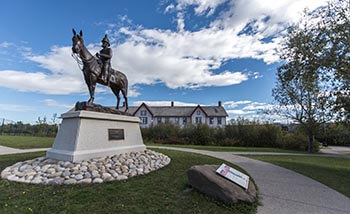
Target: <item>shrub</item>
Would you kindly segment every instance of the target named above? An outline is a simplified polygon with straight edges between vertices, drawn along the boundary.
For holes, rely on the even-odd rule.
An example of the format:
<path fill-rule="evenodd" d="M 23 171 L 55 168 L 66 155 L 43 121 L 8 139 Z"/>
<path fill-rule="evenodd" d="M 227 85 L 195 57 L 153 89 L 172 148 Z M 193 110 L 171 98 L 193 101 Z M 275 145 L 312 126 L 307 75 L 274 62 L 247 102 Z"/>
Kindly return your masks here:
<path fill-rule="evenodd" d="M 323 127 L 321 127 L 318 135 L 317 138 L 321 143 L 325 143 L 329 145 L 350 145 L 350 127 L 345 124 L 341 123 L 333 123 L 331 124 L 327 124 Z"/>
<path fill-rule="evenodd" d="M 308 140 L 307 136 L 301 134 L 297 134 L 287 133 L 280 137 L 280 147 L 286 149 L 294 150 L 307 151 L 308 147 Z M 313 149 L 312 147 L 313 152 L 318 152 L 320 148 L 320 144 L 316 139 L 313 143 Z"/>
<path fill-rule="evenodd" d="M 189 139 L 190 139 L 190 142 L 195 145 L 211 145 L 213 144 L 213 140 L 212 138 L 210 129 L 208 125 L 204 124 L 205 125 L 199 124 L 194 128 L 194 129 L 192 134 Z"/>
<path fill-rule="evenodd" d="M 226 138 L 221 142 L 222 143 L 218 145 L 222 146 L 243 146 L 242 142 L 238 139 L 234 138 Z"/>
<path fill-rule="evenodd" d="M 266 125 L 262 125 L 259 129 L 259 144 L 260 144 L 265 147 L 277 147 L 278 145 L 278 139 L 282 134 L 281 128 L 277 126 L 269 124 L 264 124 Z"/>
<path fill-rule="evenodd" d="M 157 140 L 162 141 L 172 139 L 177 139 L 178 135 L 179 135 L 180 127 L 176 125 L 169 123 L 164 123 L 166 124 L 161 124 L 154 126 L 149 127 L 151 128 L 143 128 L 142 130 L 142 134 L 145 139 L 150 140 Z"/>
<path fill-rule="evenodd" d="M 282 148 L 286 149 L 297 150 L 301 150 L 303 151 L 307 149 L 308 140 L 306 136 L 304 135 L 299 134 L 285 133 L 287 134 L 282 135 L 280 139 L 280 144 Z"/>
<path fill-rule="evenodd" d="M 170 123 L 166 123 L 142 129 L 142 134 L 145 141 L 152 141 L 157 143 L 176 144 L 212 145 L 225 146 L 243 146 L 266 147 L 275 147 L 296 150 L 306 151 L 307 147 L 307 137 L 299 132 L 291 133 L 283 133 L 280 127 L 270 124 L 265 124 L 261 125 L 257 124 L 244 124 L 228 125 L 223 128 L 212 128 L 205 124 L 200 124 L 196 125 L 192 124 L 187 124 L 181 128 L 178 126 Z M 319 143 L 315 141 L 313 151 L 319 151 Z"/>

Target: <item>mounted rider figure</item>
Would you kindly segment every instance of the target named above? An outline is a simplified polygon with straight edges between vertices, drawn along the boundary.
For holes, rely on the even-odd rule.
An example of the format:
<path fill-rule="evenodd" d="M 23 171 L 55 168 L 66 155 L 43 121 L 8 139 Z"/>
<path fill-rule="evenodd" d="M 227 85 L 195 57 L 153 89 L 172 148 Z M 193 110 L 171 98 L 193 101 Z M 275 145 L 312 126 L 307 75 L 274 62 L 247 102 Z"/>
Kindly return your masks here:
<path fill-rule="evenodd" d="M 101 52 L 96 53 L 96 57 L 101 60 L 102 64 L 102 69 L 101 78 L 104 82 L 109 84 L 109 75 L 111 66 L 112 50 L 110 47 L 110 42 L 106 34 L 102 40 L 102 45 L 103 49 L 99 51 Z"/>

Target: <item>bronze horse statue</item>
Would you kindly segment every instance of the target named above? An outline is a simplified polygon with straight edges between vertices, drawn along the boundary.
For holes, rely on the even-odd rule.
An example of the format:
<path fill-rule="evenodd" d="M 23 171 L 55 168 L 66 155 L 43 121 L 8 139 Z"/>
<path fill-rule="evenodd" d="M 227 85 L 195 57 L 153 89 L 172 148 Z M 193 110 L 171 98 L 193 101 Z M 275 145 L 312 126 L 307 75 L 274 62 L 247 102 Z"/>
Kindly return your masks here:
<path fill-rule="evenodd" d="M 101 76 L 102 71 L 102 67 L 97 58 L 90 53 L 84 44 L 82 30 L 78 35 L 73 28 L 73 36 L 72 40 L 73 42 L 72 48 L 73 54 L 79 55 L 83 65 L 82 71 L 83 71 L 84 78 L 89 90 L 90 96 L 88 103 L 91 104 L 94 102 L 94 96 L 96 85 L 96 83 L 103 84 L 101 85 L 109 86 L 117 98 L 117 102 L 116 109 L 119 109 L 120 98 L 119 94 L 121 90 L 125 103 L 125 113 L 128 109 L 127 93 L 128 85 L 128 81 L 126 75 L 119 71 L 112 68 L 110 68 L 109 75 L 109 80 L 105 81 Z"/>

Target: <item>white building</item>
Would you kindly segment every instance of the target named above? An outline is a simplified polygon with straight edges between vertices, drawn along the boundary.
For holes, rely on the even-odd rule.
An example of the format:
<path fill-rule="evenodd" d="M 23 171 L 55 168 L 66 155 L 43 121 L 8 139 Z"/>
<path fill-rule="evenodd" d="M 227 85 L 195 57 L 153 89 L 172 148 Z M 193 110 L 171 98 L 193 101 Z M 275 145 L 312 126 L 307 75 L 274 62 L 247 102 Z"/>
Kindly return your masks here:
<path fill-rule="evenodd" d="M 197 124 L 206 124 L 212 127 L 222 127 L 226 125 L 226 117 L 229 116 L 219 101 L 217 106 L 199 106 L 201 105 L 193 106 L 175 106 L 173 101 L 170 106 L 149 106 L 144 103 L 137 107 L 129 107 L 129 113 L 140 118 L 141 122 L 140 126 L 143 128 L 162 123 L 166 123 L 169 122 L 183 126 L 188 123 Z"/>

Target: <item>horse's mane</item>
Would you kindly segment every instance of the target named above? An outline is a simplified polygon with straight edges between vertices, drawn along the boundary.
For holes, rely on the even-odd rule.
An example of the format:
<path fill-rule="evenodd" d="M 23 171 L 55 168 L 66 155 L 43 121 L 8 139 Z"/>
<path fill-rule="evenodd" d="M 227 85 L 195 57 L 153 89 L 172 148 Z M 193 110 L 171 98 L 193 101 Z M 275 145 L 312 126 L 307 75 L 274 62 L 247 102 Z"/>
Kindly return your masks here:
<path fill-rule="evenodd" d="M 87 61 L 84 61 L 84 66 L 90 70 L 90 72 L 94 73 L 97 76 L 99 76 L 101 72 L 101 64 L 99 63 L 97 58 L 93 56 L 92 58 Z"/>

